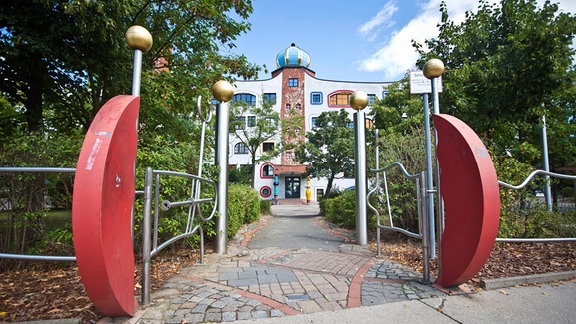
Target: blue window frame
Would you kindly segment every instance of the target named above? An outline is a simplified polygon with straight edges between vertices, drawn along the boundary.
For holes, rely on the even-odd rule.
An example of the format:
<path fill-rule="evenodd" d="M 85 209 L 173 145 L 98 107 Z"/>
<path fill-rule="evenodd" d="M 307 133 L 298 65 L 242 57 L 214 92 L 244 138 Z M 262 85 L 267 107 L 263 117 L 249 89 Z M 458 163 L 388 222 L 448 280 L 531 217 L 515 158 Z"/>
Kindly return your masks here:
<path fill-rule="evenodd" d="M 232 99 L 232 102 L 236 103 L 240 102 L 250 106 L 255 106 L 256 104 L 256 96 L 248 93 L 238 93 L 240 94 L 235 94 Z"/>
<path fill-rule="evenodd" d="M 298 78 L 289 78 L 288 83 L 289 87 L 298 87 Z"/>
<path fill-rule="evenodd" d="M 387 96 L 389 91 L 388 90 L 384 90 L 382 93 L 382 99 L 383 99 Z"/>
<path fill-rule="evenodd" d="M 248 150 L 247 146 L 243 143 L 237 143 L 234 148 L 234 154 L 248 154 Z"/>
<path fill-rule="evenodd" d="M 247 126 L 250 127 L 255 127 L 256 125 L 256 116 L 247 116 Z"/>
<path fill-rule="evenodd" d="M 272 105 L 276 104 L 276 100 L 277 96 L 276 93 L 264 93 L 264 102 Z"/>
<path fill-rule="evenodd" d="M 376 99 L 376 95 L 374 94 L 368 94 L 368 105 L 371 105 Z"/>
<path fill-rule="evenodd" d="M 319 105 L 323 103 L 323 99 L 322 92 L 312 92 L 310 95 L 310 100 L 311 104 L 315 105 Z"/>

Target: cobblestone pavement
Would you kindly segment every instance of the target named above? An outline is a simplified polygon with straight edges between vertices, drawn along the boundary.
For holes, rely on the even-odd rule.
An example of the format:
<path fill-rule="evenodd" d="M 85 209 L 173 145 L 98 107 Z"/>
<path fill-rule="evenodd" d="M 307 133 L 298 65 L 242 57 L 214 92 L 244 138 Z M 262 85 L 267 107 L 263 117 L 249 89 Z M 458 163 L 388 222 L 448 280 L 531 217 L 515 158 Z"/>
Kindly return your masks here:
<path fill-rule="evenodd" d="M 267 218 L 244 229 L 244 236 L 230 243 L 227 255 L 212 254 L 206 257 L 205 265 L 197 265 L 183 270 L 176 276 L 172 278 L 158 291 L 152 293 L 150 304 L 129 321 L 135 323 L 177 323 L 228 322 L 245 319 L 268 318 L 334 310 L 352 307 L 366 306 L 433 297 L 445 297 L 444 293 L 427 284 L 421 283 L 422 274 L 385 258 L 378 258 L 366 247 L 354 245 L 354 232 L 339 229 L 318 217 L 314 223 L 343 240 L 339 252 L 305 249 L 270 248 L 248 249 L 245 242 L 252 232 L 266 225 Z"/>

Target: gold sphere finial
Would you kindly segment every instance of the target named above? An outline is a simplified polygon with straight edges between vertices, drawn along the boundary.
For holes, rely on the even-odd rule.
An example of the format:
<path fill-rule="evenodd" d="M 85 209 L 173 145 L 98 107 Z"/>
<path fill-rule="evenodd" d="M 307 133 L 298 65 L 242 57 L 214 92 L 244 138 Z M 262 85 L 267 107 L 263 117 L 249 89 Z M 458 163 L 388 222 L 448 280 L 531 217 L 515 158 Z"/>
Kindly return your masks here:
<path fill-rule="evenodd" d="M 153 42 L 152 36 L 149 31 L 145 28 L 138 25 L 134 25 L 129 28 L 126 33 L 126 39 L 129 47 L 135 50 L 137 49 L 143 51 L 141 52 L 146 52 L 151 49 Z"/>
<path fill-rule="evenodd" d="M 350 105 L 353 109 L 357 110 L 361 110 L 365 108 L 367 106 L 368 102 L 368 96 L 365 92 L 361 91 L 356 91 L 351 94 L 350 99 Z"/>
<path fill-rule="evenodd" d="M 429 60 L 424 64 L 423 71 L 424 76 L 429 79 L 435 78 L 440 76 L 444 73 L 445 69 L 444 63 L 439 59 L 435 58 Z"/>
<path fill-rule="evenodd" d="M 220 80 L 215 83 L 212 87 L 212 93 L 215 99 L 221 102 L 227 102 L 231 100 L 234 94 L 234 88 L 229 82 L 224 80 Z"/>

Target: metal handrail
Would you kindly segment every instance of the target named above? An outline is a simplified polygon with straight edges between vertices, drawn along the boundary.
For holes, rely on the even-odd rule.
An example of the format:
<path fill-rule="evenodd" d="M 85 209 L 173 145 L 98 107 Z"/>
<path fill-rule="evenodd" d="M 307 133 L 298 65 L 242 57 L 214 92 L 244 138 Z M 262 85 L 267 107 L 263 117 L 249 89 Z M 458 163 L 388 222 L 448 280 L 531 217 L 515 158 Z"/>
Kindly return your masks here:
<path fill-rule="evenodd" d="M 75 173 L 76 169 L 75 168 L 55 167 L 0 167 L 0 173 L 20 173 L 24 172 L 51 173 Z M 76 256 L 35 255 L 27 254 L 0 253 L 0 258 L 9 259 L 29 260 L 46 261 L 76 261 Z"/>
<path fill-rule="evenodd" d="M 369 191 L 366 198 L 368 207 L 376 214 L 377 224 L 377 252 L 379 258 L 381 255 L 381 236 L 380 229 L 395 231 L 414 238 L 422 240 L 423 248 L 423 282 L 430 282 L 430 271 L 429 262 L 430 256 L 429 251 L 428 232 L 427 228 L 429 227 L 428 218 L 425 214 L 426 210 L 424 207 L 425 199 L 428 199 L 429 193 L 425 190 L 426 172 L 419 174 L 412 174 L 408 172 L 402 163 L 398 162 L 394 162 L 381 169 L 377 158 L 376 168 L 368 170 L 376 175 L 376 182 L 374 188 Z M 419 233 L 415 233 L 403 228 L 397 227 L 393 225 L 386 175 L 386 171 L 393 167 L 398 167 L 404 176 L 410 179 L 414 179 L 416 184 Z M 381 217 L 380 213 L 375 207 L 370 204 L 370 196 L 380 190 L 380 173 L 383 173 L 387 207 L 391 226 L 381 224 Z M 376 157 L 379 154 L 377 148 Z"/>
<path fill-rule="evenodd" d="M 514 185 L 506 183 L 507 182 L 498 181 L 499 185 L 511 189 L 518 190 L 523 188 L 537 175 L 543 175 L 563 179 L 576 180 L 576 176 L 574 176 L 556 173 L 543 170 L 536 170 L 531 172 L 522 183 L 518 185 Z M 522 243 L 547 242 L 557 242 L 576 241 L 576 237 L 566 238 L 501 238 L 499 237 L 495 240 L 499 242 Z"/>

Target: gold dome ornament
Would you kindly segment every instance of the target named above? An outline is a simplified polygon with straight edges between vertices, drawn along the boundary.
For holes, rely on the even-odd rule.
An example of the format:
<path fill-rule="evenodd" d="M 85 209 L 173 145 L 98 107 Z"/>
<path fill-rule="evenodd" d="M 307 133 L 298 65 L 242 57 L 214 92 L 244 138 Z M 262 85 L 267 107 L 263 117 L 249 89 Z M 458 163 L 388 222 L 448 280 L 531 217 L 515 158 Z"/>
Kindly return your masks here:
<path fill-rule="evenodd" d="M 350 99 L 350 105 L 353 109 L 357 110 L 361 110 L 365 108 L 367 106 L 368 102 L 368 96 L 365 92 L 361 91 L 356 91 L 351 94 Z"/>
<path fill-rule="evenodd" d="M 212 93 L 215 99 L 221 102 L 227 102 L 231 100 L 234 94 L 234 88 L 229 82 L 224 80 L 220 80 L 215 83 L 212 87 Z"/>
<path fill-rule="evenodd" d="M 145 28 L 138 25 L 134 25 L 129 28 L 126 33 L 126 38 L 128 46 L 134 50 L 138 49 L 143 52 L 146 52 L 152 48 L 153 42 L 152 36 L 149 31 Z"/>
<path fill-rule="evenodd" d="M 434 58 L 429 60 L 424 64 L 423 71 L 424 76 L 429 79 L 435 78 L 440 76 L 444 73 L 445 69 L 444 63 L 439 59 Z"/>

